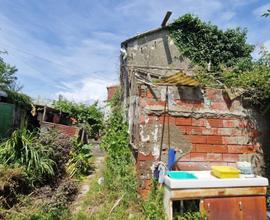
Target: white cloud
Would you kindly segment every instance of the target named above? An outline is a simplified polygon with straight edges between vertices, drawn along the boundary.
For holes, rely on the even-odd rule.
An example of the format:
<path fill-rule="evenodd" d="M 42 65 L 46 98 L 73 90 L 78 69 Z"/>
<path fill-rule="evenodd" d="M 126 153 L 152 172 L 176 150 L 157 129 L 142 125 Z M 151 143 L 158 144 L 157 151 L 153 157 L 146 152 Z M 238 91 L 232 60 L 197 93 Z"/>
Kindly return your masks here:
<path fill-rule="evenodd" d="M 64 85 L 69 91 L 58 91 L 57 96 L 61 95 L 65 97 L 66 99 L 78 102 L 89 103 L 99 100 L 101 102 L 106 100 L 107 95 L 107 91 L 106 87 L 114 83 L 115 82 L 109 81 L 107 81 L 89 77 L 75 82 L 73 83 L 63 83 Z"/>

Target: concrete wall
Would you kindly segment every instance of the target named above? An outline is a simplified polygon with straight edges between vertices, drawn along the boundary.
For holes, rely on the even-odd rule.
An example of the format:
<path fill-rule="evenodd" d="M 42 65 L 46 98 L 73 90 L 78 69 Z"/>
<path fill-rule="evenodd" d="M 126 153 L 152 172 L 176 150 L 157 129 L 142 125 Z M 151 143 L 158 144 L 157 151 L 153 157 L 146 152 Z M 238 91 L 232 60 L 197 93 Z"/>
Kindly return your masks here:
<path fill-rule="evenodd" d="M 149 67 L 151 70 L 150 72 L 161 75 L 171 74 L 173 69 L 175 71 L 181 69 L 187 72 L 190 70 L 190 62 L 180 54 L 178 49 L 174 44 L 172 39 L 170 38 L 166 29 L 162 29 L 158 31 L 151 34 L 142 36 L 130 41 L 124 45 L 127 51 L 127 64 L 135 68 L 145 67 L 145 68 Z M 156 69 L 152 67 L 161 67 Z M 163 70 L 161 69 L 162 67 L 167 69 Z"/>

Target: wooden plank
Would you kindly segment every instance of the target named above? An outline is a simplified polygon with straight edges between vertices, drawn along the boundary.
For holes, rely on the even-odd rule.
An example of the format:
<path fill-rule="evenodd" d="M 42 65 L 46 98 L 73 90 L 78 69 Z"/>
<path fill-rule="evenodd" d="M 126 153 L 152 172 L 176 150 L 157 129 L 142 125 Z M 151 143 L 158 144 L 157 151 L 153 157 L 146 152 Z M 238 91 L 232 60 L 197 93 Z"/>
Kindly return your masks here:
<path fill-rule="evenodd" d="M 265 195 L 266 193 L 266 187 L 243 187 L 241 188 L 219 188 L 199 189 L 193 189 L 175 190 L 171 190 L 170 194 L 171 194 L 170 198 L 173 200 L 194 199 L 198 199 L 208 197 L 220 197 L 237 196 L 258 195 Z"/>

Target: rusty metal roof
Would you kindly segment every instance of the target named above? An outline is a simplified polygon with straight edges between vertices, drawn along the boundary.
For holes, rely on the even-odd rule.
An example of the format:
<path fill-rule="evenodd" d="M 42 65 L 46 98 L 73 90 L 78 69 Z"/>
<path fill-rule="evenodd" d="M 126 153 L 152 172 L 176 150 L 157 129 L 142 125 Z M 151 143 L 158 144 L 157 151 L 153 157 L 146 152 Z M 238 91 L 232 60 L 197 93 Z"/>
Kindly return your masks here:
<path fill-rule="evenodd" d="M 170 76 L 168 76 L 156 81 L 155 84 L 158 85 L 163 85 L 180 86 L 189 86 L 198 87 L 200 83 L 196 80 L 182 72 L 179 72 Z"/>

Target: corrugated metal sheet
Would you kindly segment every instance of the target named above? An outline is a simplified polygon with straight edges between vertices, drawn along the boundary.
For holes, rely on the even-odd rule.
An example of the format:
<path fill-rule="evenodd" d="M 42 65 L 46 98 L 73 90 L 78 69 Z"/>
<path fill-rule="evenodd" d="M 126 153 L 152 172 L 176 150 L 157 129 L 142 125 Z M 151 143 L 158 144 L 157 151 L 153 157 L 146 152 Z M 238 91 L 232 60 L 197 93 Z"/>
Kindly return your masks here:
<path fill-rule="evenodd" d="M 185 74 L 181 72 L 180 72 L 173 75 L 166 77 L 162 78 L 162 79 L 155 82 L 155 84 L 160 85 L 166 85 L 183 86 L 189 86 L 198 87 L 200 83 L 196 80 L 192 78 L 192 77 Z"/>

